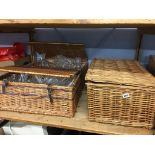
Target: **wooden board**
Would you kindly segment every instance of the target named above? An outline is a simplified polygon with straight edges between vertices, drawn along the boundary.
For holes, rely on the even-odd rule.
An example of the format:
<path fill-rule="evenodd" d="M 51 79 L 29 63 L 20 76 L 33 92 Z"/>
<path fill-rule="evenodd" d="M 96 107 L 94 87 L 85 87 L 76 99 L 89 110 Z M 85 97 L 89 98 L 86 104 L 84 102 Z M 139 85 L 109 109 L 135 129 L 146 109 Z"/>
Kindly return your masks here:
<path fill-rule="evenodd" d="M 76 27 L 140 27 L 151 26 L 155 26 L 155 19 L 1 19 L 0 22 L 0 27 L 14 27 L 14 28 L 18 26 L 18 28 L 23 27 L 27 28 L 38 27 Z"/>
<path fill-rule="evenodd" d="M 141 135 L 145 135 L 154 134 L 154 130 L 149 130 L 141 128 L 126 127 L 122 126 L 117 126 L 109 124 L 104 124 L 93 122 L 88 121 L 88 112 L 87 105 L 86 92 L 84 91 L 79 103 L 77 110 L 77 111 L 74 118 L 70 118 L 51 116 L 42 115 L 32 114 L 27 114 L 15 112 L 11 112 L 1 111 L 0 114 L 0 118 L 9 120 L 25 122 L 47 126 L 51 126 L 56 127 L 70 129 L 81 131 L 96 133 L 101 134 L 115 134 L 136 135 L 140 134 Z"/>

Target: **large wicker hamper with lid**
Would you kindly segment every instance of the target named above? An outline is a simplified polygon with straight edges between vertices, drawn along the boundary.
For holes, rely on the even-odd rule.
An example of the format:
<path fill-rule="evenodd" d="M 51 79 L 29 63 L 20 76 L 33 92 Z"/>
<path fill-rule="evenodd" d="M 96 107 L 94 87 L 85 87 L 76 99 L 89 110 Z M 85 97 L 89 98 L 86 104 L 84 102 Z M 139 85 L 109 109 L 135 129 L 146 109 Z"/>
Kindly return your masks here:
<path fill-rule="evenodd" d="M 82 89 L 84 85 L 84 77 L 86 73 L 87 69 L 87 59 L 84 52 L 84 46 L 79 44 L 57 43 L 44 43 L 34 42 L 36 43 L 31 43 L 31 47 L 36 51 L 40 51 L 46 53 L 46 56 L 51 58 L 57 54 L 61 54 L 65 56 L 73 58 L 76 57 L 81 57 L 83 61 L 82 68 L 79 70 L 72 70 L 52 69 L 42 68 L 35 66 L 35 61 L 32 62 L 34 66 L 16 67 L 1 67 L 0 70 L 1 71 L 10 73 L 6 75 L 0 78 L 0 101 L 1 99 L 0 106 L 0 110 L 12 111 L 28 113 L 51 115 L 63 116 L 68 117 L 73 117 L 75 113 L 79 98 L 81 94 Z M 60 77 L 73 78 L 73 80 L 69 86 L 63 86 L 55 85 L 49 86 L 45 84 L 28 83 L 16 82 L 12 82 L 4 83 L 3 79 L 7 79 L 5 78 L 11 73 L 25 73 L 33 75 L 45 75 L 49 76 Z"/>
<path fill-rule="evenodd" d="M 138 127 L 144 127 L 149 129 L 153 128 L 154 124 L 155 104 L 155 78 L 144 69 L 138 62 L 130 60 L 109 60 L 95 59 L 90 66 L 86 75 L 87 86 L 88 102 L 89 116 L 89 120 L 98 122 L 115 124 L 116 125 L 120 125 Z"/>

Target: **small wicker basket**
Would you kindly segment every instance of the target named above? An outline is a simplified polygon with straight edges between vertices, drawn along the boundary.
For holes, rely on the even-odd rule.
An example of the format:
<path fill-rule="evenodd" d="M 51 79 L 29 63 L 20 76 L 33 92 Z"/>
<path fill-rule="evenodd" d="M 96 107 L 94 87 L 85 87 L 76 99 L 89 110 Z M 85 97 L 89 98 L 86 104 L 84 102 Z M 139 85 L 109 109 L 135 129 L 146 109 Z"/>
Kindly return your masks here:
<path fill-rule="evenodd" d="M 84 78 L 88 67 L 87 60 L 86 56 L 84 52 L 84 46 L 79 44 L 57 43 L 45 43 L 35 42 L 30 44 L 32 49 L 32 63 L 35 67 L 35 62 L 34 51 L 41 51 L 47 54 L 46 56 L 51 58 L 57 54 L 61 54 L 65 56 L 74 58 L 75 57 L 81 57 L 83 61 L 82 69 L 77 71 L 67 70 L 61 70 L 33 67 L 6 67 L 0 68 L 0 71 L 12 73 L 22 73 L 53 76 L 62 77 L 68 77 L 68 78 L 72 76 L 73 78 L 72 84 L 68 86 L 60 86 L 56 85 L 48 86 L 45 84 L 23 83 L 19 82 L 10 82 L 4 85 L 3 79 L 9 75 L 2 76 L 0 83 L 1 87 L 0 92 L 0 110 L 12 111 L 38 114 L 53 115 L 69 117 L 73 117 L 75 113 L 77 104 L 83 87 L 84 87 Z M 49 92 L 50 89 L 50 94 Z"/>
<path fill-rule="evenodd" d="M 89 120 L 98 122 L 107 123 L 111 123 L 116 125 L 120 125 L 138 127 L 144 127 L 149 129 L 153 128 L 154 124 L 155 104 L 155 78 L 150 74 L 142 67 L 136 61 L 126 60 L 103 60 L 95 59 L 88 70 L 86 77 L 87 83 L 88 102 L 89 116 Z"/>

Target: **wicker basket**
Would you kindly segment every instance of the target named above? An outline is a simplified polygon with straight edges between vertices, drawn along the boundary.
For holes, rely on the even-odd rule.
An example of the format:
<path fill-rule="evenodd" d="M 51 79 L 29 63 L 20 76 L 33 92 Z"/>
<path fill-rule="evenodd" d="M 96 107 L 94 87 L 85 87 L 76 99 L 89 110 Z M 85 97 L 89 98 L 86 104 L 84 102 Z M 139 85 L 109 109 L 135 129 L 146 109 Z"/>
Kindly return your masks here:
<path fill-rule="evenodd" d="M 120 125 L 138 127 L 144 127 L 149 129 L 153 128 L 154 124 L 155 100 L 155 81 L 154 77 L 150 74 L 137 63 L 139 62 L 128 60 L 99 60 L 95 59 L 88 70 L 86 77 L 87 83 L 88 102 L 89 116 L 89 120 L 98 122 L 115 124 L 116 125 Z"/>
<path fill-rule="evenodd" d="M 70 57 L 68 53 L 76 51 L 76 53 L 73 57 L 82 57 L 83 61 L 82 69 L 77 71 L 65 70 L 47 69 L 27 67 L 0 67 L 0 71 L 14 73 L 22 73 L 53 76 L 62 77 L 74 77 L 73 83 L 69 86 L 63 86 L 53 85 L 49 87 L 45 84 L 24 83 L 16 82 L 10 82 L 4 85 L 3 79 L 6 77 L 1 77 L 0 85 L 2 85 L 0 92 L 0 110 L 12 111 L 39 114 L 53 115 L 69 117 L 73 117 L 75 113 L 77 104 L 84 84 L 84 77 L 86 73 L 87 69 L 87 60 L 85 56 L 84 51 L 83 45 L 66 44 L 62 44 L 58 43 L 57 44 L 47 43 L 42 43 L 34 42 L 36 43 L 31 43 L 31 47 L 37 51 L 41 51 L 46 53 L 46 56 L 50 57 L 55 56 L 53 51 L 58 54 L 57 50 L 61 51 L 64 56 Z M 35 60 L 31 63 L 35 64 Z M 77 52 L 79 48 L 79 54 Z M 52 55 L 48 55 L 49 52 Z M 4 75 L 7 76 L 9 75 Z M 49 92 L 50 89 L 50 94 Z"/>

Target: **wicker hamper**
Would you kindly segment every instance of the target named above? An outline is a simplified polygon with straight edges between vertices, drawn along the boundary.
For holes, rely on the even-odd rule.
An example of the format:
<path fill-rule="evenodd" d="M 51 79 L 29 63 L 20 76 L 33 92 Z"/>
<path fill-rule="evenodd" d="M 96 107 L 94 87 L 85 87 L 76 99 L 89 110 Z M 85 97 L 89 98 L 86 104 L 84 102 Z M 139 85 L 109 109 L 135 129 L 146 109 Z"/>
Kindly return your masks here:
<path fill-rule="evenodd" d="M 46 53 L 46 56 L 51 57 L 55 56 L 60 50 L 64 56 L 73 57 L 71 58 L 77 57 L 81 57 L 83 60 L 83 64 L 81 70 L 72 70 L 52 69 L 35 67 L 35 61 L 32 62 L 34 66 L 32 67 L 27 66 L 25 67 L 0 67 L 0 71 L 9 72 L 9 73 L 1 77 L 0 86 L 1 84 L 0 93 L 0 110 L 12 111 L 39 114 L 53 115 L 69 117 L 73 117 L 75 113 L 77 104 L 84 84 L 84 77 L 86 73 L 87 69 L 87 60 L 85 56 L 84 49 L 83 45 L 66 44 L 56 43 L 57 44 L 49 43 L 31 43 L 33 50 L 35 47 L 35 51 L 41 51 Z M 49 86 L 45 84 L 28 83 L 16 82 L 11 82 L 5 83 L 4 79 L 11 73 L 25 73 L 33 75 L 45 75 L 49 76 L 60 77 L 73 78 L 73 80 L 69 86 L 65 86 L 55 85 Z"/>
<path fill-rule="evenodd" d="M 90 66 L 86 75 L 87 84 L 88 102 L 89 116 L 89 120 L 98 122 L 115 124 L 116 125 L 120 125 L 138 127 L 144 127 L 149 129 L 153 128 L 154 124 L 155 104 L 155 78 L 144 69 L 138 62 L 130 60 L 103 60 L 95 59 Z"/>

